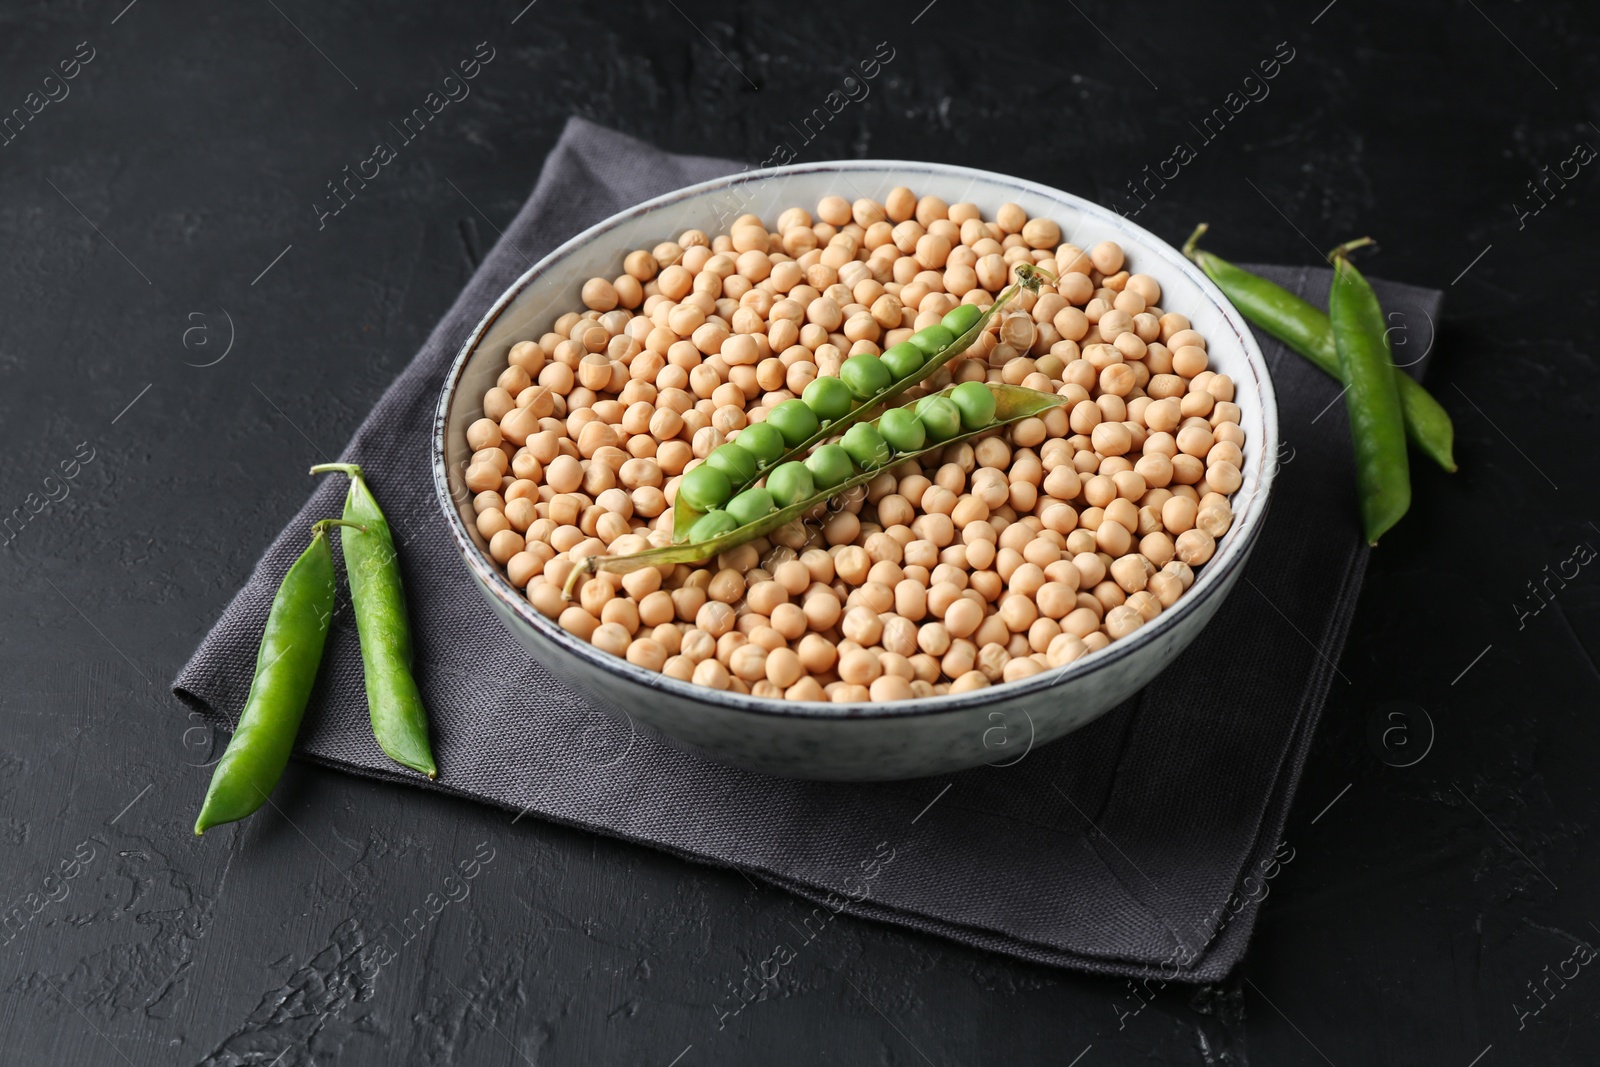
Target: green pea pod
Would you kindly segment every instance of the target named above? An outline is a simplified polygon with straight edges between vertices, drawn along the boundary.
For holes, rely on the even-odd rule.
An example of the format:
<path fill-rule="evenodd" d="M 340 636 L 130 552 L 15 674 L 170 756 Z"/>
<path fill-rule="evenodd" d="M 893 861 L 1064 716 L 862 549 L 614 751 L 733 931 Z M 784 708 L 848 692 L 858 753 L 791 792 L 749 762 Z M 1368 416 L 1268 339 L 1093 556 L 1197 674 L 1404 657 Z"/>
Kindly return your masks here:
<path fill-rule="evenodd" d="M 940 329 L 948 329 L 953 339 L 940 347 L 916 367 L 838 417 L 821 423 L 808 437 L 762 464 L 756 474 L 743 481 L 733 481 L 730 492 L 735 496 L 776 465 L 807 455 L 816 444 L 843 433 L 852 425 L 868 417 L 877 406 L 935 374 L 945 363 L 967 351 L 986 329 L 990 321 L 1024 289 L 1036 292 L 1043 281 L 1052 279 L 1048 273 L 1028 264 L 1018 264 L 1018 281 L 1002 291 L 993 304 L 974 317 L 974 312 L 961 310 L 965 305 L 959 305 L 944 317 L 951 326 L 965 327 L 957 330 L 941 324 Z M 673 539 L 676 543 L 685 539 L 689 531 L 705 513 L 680 494 L 674 505 Z M 813 388 L 821 378 L 812 382 Z"/>
<path fill-rule="evenodd" d="M 1357 476 L 1365 534 L 1372 545 L 1407 512 L 1411 497 L 1403 417 L 1389 353 L 1384 338 L 1385 324 L 1381 308 L 1372 288 L 1348 259 L 1349 252 L 1372 243 L 1368 237 L 1342 245 L 1329 254 L 1336 271 L 1329 295 L 1329 309 L 1340 367 L 1347 386 L 1345 397 L 1356 455 Z"/>
<path fill-rule="evenodd" d="M 342 472 L 351 479 L 344 512 L 345 519 L 365 527 L 364 532 L 346 532 L 341 538 L 359 636 L 371 725 L 380 748 L 395 762 L 434 778 L 438 772 L 430 747 L 427 713 L 412 673 L 412 643 L 404 592 L 391 529 L 356 464 L 334 464 L 312 466 L 311 473 Z"/>
<path fill-rule="evenodd" d="M 1332 327 L 1327 315 L 1309 303 L 1272 282 L 1196 247 L 1197 240 L 1209 229 L 1206 224 L 1199 225 L 1183 248 L 1183 253 L 1200 267 L 1247 319 L 1281 341 L 1336 380 L 1344 381 L 1337 355 Z M 1411 440 L 1443 469 L 1452 472 L 1458 469 L 1453 457 L 1453 424 L 1447 412 L 1420 383 L 1396 366 L 1394 373 L 1407 433 Z"/>
<path fill-rule="evenodd" d="M 326 530 L 331 525 L 347 525 L 341 520 L 324 520 L 314 524 L 311 542 L 285 575 L 271 605 L 259 649 L 254 677 L 238 726 L 215 769 L 195 825 L 196 836 L 214 826 L 245 818 L 264 804 L 286 765 L 317 675 L 335 600 L 335 573 Z"/>
<path fill-rule="evenodd" d="M 747 523 L 728 529 L 724 518 L 728 513 L 718 510 L 708 513 L 715 517 L 702 528 L 706 535 L 701 539 L 621 556 L 589 556 L 573 568 L 562 592 L 568 600 L 581 579 L 598 571 L 625 573 L 648 567 L 698 563 L 769 533 L 805 515 L 832 498 L 874 479 L 881 469 L 856 470 L 845 480 Z M 891 464 L 918 459 L 931 452 L 1067 404 L 1067 398 L 1018 386 L 990 383 L 985 386 L 994 393 L 996 406 L 993 422 L 915 451 L 894 454 Z"/>

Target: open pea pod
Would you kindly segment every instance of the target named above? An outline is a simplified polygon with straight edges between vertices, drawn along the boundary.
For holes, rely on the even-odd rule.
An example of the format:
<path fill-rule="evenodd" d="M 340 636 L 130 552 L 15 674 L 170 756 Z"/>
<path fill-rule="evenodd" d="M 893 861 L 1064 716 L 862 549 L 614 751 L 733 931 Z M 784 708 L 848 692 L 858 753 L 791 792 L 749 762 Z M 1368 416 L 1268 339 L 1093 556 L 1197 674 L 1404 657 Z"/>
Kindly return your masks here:
<path fill-rule="evenodd" d="M 759 518 L 712 537 L 620 556 L 590 556 L 581 561 L 571 572 L 562 593 L 569 600 L 573 590 L 584 577 L 599 571 L 626 573 L 643 568 L 701 562 L 774 531 L 801 517 L 833 498 L 870 481 L 889 466 L 916 459 L 948 445 L 956 444 L 1069 403 L 1067 397 L 1006 384 L 987 383 L 983 386 L 994 396 L 993 414 L 984 424 L 968 429 L 963 422 L 961 431 L 918 449 L 892 453 L 884 463 L 866 470 L 856 465 L 851 475 L 838 483 L 775 510 Z M 955 389 L 935 393 L 919 402 L 948 397 Z"/>
<path fill-rule="evenodd" d="M 944 330 L 936 337 L 952 336 L 951 340 L 924 350 L 919 364 L 872 392 L 833 418 L 817 417 L 817 428 L 789 447 L 769 450 L 765 460 L 752 456 L 755 462 L 738 469 L 723 470 L 729 483 L 729 496 L 738 495 L 781 464 L 806 455 L 817 445 L 863 420 L 879 405 L 932 376 L 950 360 L 968 350 L 983 333 L 992 319 L 1024 289 L 1036 292 L 1043 281 L 1054 277 L 1030 264 L 1018 264 L 1018 281 L 1002 291 L 992 304 L 974 318 L 975 305 L 958 305 L 938 324 L 917 332 L 909 343 L 920 348 L 933 330 Z M 684 542 L 692 528 L 705 516 L 705 510 L 695 506 L 681 492 L 674 504 L 673 542 Z M 788 401 L 802 405 L 807 401 Z"/>

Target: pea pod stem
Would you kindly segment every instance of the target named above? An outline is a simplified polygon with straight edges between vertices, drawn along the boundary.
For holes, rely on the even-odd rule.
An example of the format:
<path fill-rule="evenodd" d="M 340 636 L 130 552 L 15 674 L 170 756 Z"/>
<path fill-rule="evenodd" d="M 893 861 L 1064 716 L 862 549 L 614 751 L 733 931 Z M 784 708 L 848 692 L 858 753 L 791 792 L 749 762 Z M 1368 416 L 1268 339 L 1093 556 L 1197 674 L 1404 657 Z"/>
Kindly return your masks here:
<path fill-rule="evenodd" d="M 879 405 L 932 376 L 951 359 L 967 351 L 985 331 L 994 317 L 1024 289 L 1036 291 L 1042 282 L 1055 280 L 1053 275 L 1031 264 L 1018 264 L 1018 280 L 1003 290 L 974 324 L 910 374 L 890 384 L 876 394 L 862 401 L 841 417 L 824 423 L 809 437 L 785 451 L 769 464 L 760 467 L 753 476 L 733 483 L 731 491 L 735 496 L 781 464 L 806 456 L 814 447 L 839 434 L 868 416 Z M 674 504 L 673 538 L 680 542 L 703 514 L 681 499 Z"/>
<path fill-rule="evenodd" d="M 1385 327 L 1381 307 L 1370 285 L 1350 261 L 1348 253 L 1373 243 L 1369 237 L 1341 244 L 1328 255 L 1335 272 L 1329 295 L 1329 310 L 1339 364 L 1347 387 L 1345 398 L 1355 452 L 1363 525 L 1368 542 L 1373 544 L 1407 512 L 1411 496 L 1402 409 L 1384 335 Z"/>
<path fill-rule="evenodd" d="M 1016 386 L 989 384 L 988 388 L 996 395 L 997 409 L 993 422 L 915 451 L 895 454 L 885 466 L 861 471 L 836 485 L 721 535 L 697 542 L 676 544 L 621 556 L 588 556 L 572 569 L 563 588 L 563 597 L 570 601 L 574 589 L 585 576 L 601 571 L 625 573 L 648 567 L 701 562 L 778 529 L 842 494 L 867 483 L 890 467 L 909 460 L 916 460 L 930 453 L 1067 404 L 1066 397 Z"/>
<path fill-rule="evenodd" d="M 197 836 L 211 827 L 245 818 L 265 804 L 286 765 L 315 682 L 334 605 L 335 575 L 327 534 L 329 527 L 354 525 L 343 520 L 331 519 L 314 523 L 310 543 L 286 573 L 274 597 L 262 635 L 253 681 L 236 729 L 214 771 L 194 829 Z"/>
<path fill-rule="evenodd" d="M 367 532 L 367 527 L 359 523 L 343 519 L 322 519 L 312 524 L 313 535 L 320 532 L 324 533 L 331 528 L 338 527 L 351 528 L 363 533 Z"/>
<path fill-rule="evenodd" d="M 1263 277 L 1244 270 L 1218 256 L 1197 247 L 1198 240 L 1209 228 L 1204 222 L 1198 226 L 1183 247 L 1183 254 L 1196 263 L 1250 322 L 1275 337 L 1334 379 L 1344 381 L 1336 352 L 1332 326 L 1327 315 L 1313 305 Z M 1408 437 L 1441 468 L 1452 473 L 1458 469 L 1453 456 L 1453 425 L 1449 415 L 1428 390 L 1397 366 L 1393 371 Z"/>
<path fill-rule="evenodd" d="M 426 710 L 412 671 L 412 640 L 400 571 L 391 528 L 366 482 L 359 464 L 334 463 L 312 466 L 311 473 L 343 473 L 351 479 L 343 517 L 358 530 L 342 534 L 341 540 L 359 637 L 369 710 L 374 736 L 381 749 L 395 762 L 433 778 L 439 773 L 431 751 Z"/>

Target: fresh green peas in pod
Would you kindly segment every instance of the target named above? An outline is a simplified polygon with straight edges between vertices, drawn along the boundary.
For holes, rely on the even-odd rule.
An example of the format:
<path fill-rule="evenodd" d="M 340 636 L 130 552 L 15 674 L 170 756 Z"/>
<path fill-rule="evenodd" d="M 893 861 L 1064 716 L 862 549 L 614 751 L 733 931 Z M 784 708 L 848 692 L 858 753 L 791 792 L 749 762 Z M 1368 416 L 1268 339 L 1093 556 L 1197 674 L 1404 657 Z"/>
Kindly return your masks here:
<path fill-rule="evenodd" d="M 917 404 L 917 415 L 922 422 L 930 439 L 935 442 L 940 442 L 950 439 L 961 432 L 961 414 L 955 403 L 946 395 L 932 395 L 925 398 Z"/>
<path fill-rule="evenodd" d="M 946 350 L 954 343 L 956 335 L 942 324 L 934 324 L 916 332 L 909 338 L 909 343 L 917 348 L 922 354 L 924 363 L 946 354 Z"/>
<path fill-rule="evenodd" d="M 840 444 L 831 443 L 820 446 L 805 460 L 805 465 L 813 476 L 815 488 L 824 490 L 832 488 L 850 478 L 855 472 L 850 456 Z"/>
<path fill-rule="evenodd" d="M 702 542 L 722 535 L 738 528 L 739 524 L 726 510 L 714 509 L 707 512 L 691 526 L 686 538 L 691 542 Z"/>
<path fill-rule="evenodd" d="M 717 447 L 707 456 L 706 465 L 713 467 L 725 474 L 731 484 L 743 484 L 755 477 L 758 467 L 757 459 L 739 444 L 730 442 Z"/>
<path fill-rule="evenodd" d="M 847 415 L 853 406 L 853 398 L 850 390 L 840 378 L 824 376 L 817 378 L 805 387 L 801 397 L 823 423 L 830 422 Z"/>
<path fill-rule="evenodd" d="M 804 401 L 797 398 L 784 401 L 771 410 L 764 421 L 778 430 L 787 447 L 796 447 L 816 433 L 820 424 L 817 416 Z"/>
<path fill-rule="evenodd" d="M 864 401 L 887 389 L 894 379 L 889 369 L 878 356 L 870 353 L 861 353 L 850 357 L 843 362 L 839 376 L 855 399 Z"/>
<path fill-rule="evenodd" d="M 696 467 L 684 475 L 678 487 L 678 496 L 695 510 L 708 512 L 720 507 L 727 502 L 732 493 L 732 486 L 727 474 L 708 463 Z"/>
<path fill-rule="evenodd" d="M 194 829 L 197 836 L 210 827 L 246 817 L 264 804 L 286 765 L 315 681 L 334 607 L 335 571 L 326 531 L 329 525 L 350 525 L 339 519 L 315 523 L 310 545 L 287 572 L 272 602 L 257 658 L 256 671 L 238 726 L 214 772 Z"/>
<path fill-rule="evenodd" d="M 736 443 L 753 455 L 760 464 L 764 466 L 777 460 L 784 452 L 786 445 L 781 432 L 775 427 L 764 421 L 751 424 L 742 429 L 736 439 Z"/>
<path fill-rule="evenodd" d="M 974 304 L 959 304 L 942 318 L 940 325 L 951 332 L 953 337 L 958 337 L 970 330 L 982 316 L 982 311 Z"/>
<path fill-rule="evenodd" d="M 907 340 L 890 347 L 882 356 L 881 361 L 891 372 L 894 381 L 900 381 L 920 371 L 926 360 L 922 350 Z"/>
<path fill-rule="evenodd" d="M 776 467 L 766 478 L 766 487 L 778 507 L 787 507 L 812 495 L 815 491 L 815 481 L 812 473 L 801 461 L 790 461 Z"/>
<path fill-rule="evenodd" d="M 726 507 L 726 513 L 732 517 L 738 526 L 747 525 L 771 514 L 776 508 L 773 496 L 767 488 L 755 487 L 744 491 L 729 501 Z"/>
<path fill-rule="evenodd" d="M 985 428 L 993 423 L 996 409 L 996 399 L 994 394 L 983 382 L 969 381 L 956 386 L 950 393 L 950 398 L 959 410 L 962 428 L 969 431 Z"/>
<path fill-rule="evenodd" d="M 840 444 L 857 466 L 864 470 L 875 470 L 887 464 L 890 458 L 889 446 L 877 428 L 870 423 L 863 422 L 850 427 L 841 439 Z"/>
<path fill-rule="evenodd" d="M 927 434 L 924 426 L 913 410 L 901 407 L 887 410 L 878 421 L 878 429 L 885 441 L 898 453 L 916 452 L 925 446 Z"/>
<path fill-rule="evenodd" d="M 412 672 L 413 650 L 404 591 L 391 527 L 356 464 L 318 464 L 309 473 L 343 472 L 350 480 L 344 511 L 345 521 L 360 525 L 359 531 L 346 527 L 341 537 L 347 578 L 361 647 L 366 693 L 374 736 L 380 748 L 397 763 L 435 778 L 439 772 L 431 751 L 426 708 Z"/>

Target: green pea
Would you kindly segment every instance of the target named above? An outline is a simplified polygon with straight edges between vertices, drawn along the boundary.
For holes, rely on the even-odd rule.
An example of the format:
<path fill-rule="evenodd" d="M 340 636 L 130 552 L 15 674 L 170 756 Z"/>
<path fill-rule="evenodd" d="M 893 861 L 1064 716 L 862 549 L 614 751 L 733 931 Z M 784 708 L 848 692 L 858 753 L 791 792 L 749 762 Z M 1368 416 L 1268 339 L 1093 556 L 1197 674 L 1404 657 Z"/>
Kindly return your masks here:
<path fill-rule="evenodd" d="M 961 414 L 956 405 L 949 397 L 942 395 L 931 395 L 920 401 L 917 407 L 917 413 L 925 428 L 929 438 L 935 442 L 945 441 L 961 432 Z"/>
<path fill-rule="evenodd" d="M 950 398 L 959 410 L 962 427 L 967 430 L 977 430 L 988 426 L 993 422 L 996 408 L 996 399 L 994 394 L 983 382 L 969 381 L 956 386 L 950 393 Z"/>
<path fill-rule="evenodd" d="M 944 355 L 945 351 L 954 343 L 956 334 L 941 324 L 934 324 L 916 332 L 909 338 L 909 343 L 917 348 L 923 355 L 923 363 Z"/>
<path fill-rule="evenodd" d="M 855 471 L 849 455 L 840 444 L 827 444 L 817 448 L 804 463 L 813 476 L 815 489 L 830 489 L 851 477 Z"/>
<path fill-rule="evenodd" d="M 840 444 L 857 466 L 864 470 L 876 470 L 889 462 L 890 449 L 878 429 L 870 423 L 859 423 L 849 428 L 842 438 Z"/>
<path fill-rule="evenodd" d="M 758 469 L 756 458 L 739 444 L 730 442 L 717 447 L 707 456 L 706 465 L 713 467 L 725 474 L 731 484 L 744 484 L 754 478 Z"/>
<path fill-rule="evenodd" d="M 703 542 L 732 531 L 740 525 L 736 519 L 725 510 L 714 509 L 707 512 L 689 528 L 687 538 L 692 543 Z"/>
<path fill-rule="evenodd" d="M 678 494 L 689 506 L 699 511 L 708 512 L 725 504 L 731 495 L 732 487 L 727 475 L 710 464 L 703 464 L 686 473 L 679 484 Z"/>
<path fill-rule="evenodd" d="M 866 400 L 887 389 L 893 380 L 890 370 L 878 356 L 868 353 L 861 353 L 850 357 L 843 362 L 839 376 L 856 400 Z"/>
<path fill-rule="evenodd" d="M 726 506 L 726 513 L 734 518 L 738 526 L 743 526 L 765 517 L 775 511 L 776 507 L 772 493 L 767 488 L 755 487 L 746 490 L 733 498 Z"/>
<path fill-rule="evenodd" d="M 888 409 L 878 421 L 879 432 L 892 448 L 899 453 L 915 452 L 923 447 L 926 441 L 926 429 L 913 411 L 903 407 Z"/>
<path fill-rule="evenodd" d="M 830 422 L 848 414 L 854 404 L 851 391 L 841 379 L 829 376 L 817 377 L 804 388 L 802 399 L 822 422 Z"/>
<path fill-rule="evenodd" d="M 766 486 L 776 504 L 780 507 L 787 507 L 812 495 L 815 490 L 814 478 L 811 471 L 800 461 L 791 461 L 777 466 L 766 479 Z"/>
<path fill-rule="evenodd" d="M 751 423 L 739 432 L 736 443 L 753 455 L 760 464 L 764 466 L 777 460 L 783 453 L 786 447 L 783 436 L 777 428 L 766 422 Z"/>
<path fill-rule="evenodd" d="M 778 430 L 787 447 L 796 447 L 816 433 L 819 427 L 819 420 L 810 407 L 801 399 L 791 399 L 781 403 L 768 413 L 765 422 Z"/>
<path fill-rule="evenodd" d="M 949 330 L 953 336 L 958 337 L 970 330 L 982 316 L 982 312 L 977 306 L 970 304 L 960 304 L 945 315 L 942 319 L 940 325 Z"/>
<path fill-rule="evenodd" d="M 908 341 L 897 344 L 888 349 L 881 358 L 881 362 L 890 370 L 894 381 L 900 381 L 920 370 L 926 361 L 922 350 Z"/>

